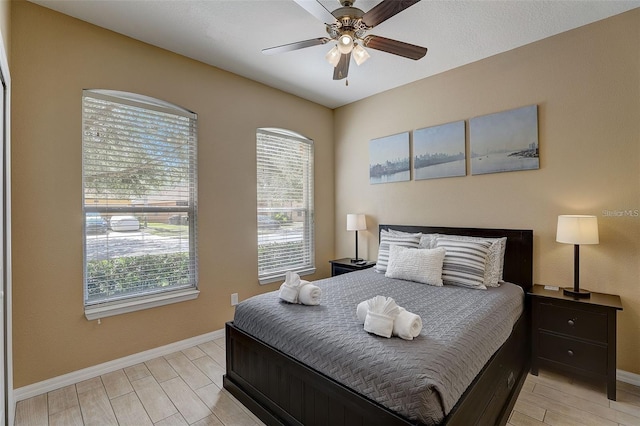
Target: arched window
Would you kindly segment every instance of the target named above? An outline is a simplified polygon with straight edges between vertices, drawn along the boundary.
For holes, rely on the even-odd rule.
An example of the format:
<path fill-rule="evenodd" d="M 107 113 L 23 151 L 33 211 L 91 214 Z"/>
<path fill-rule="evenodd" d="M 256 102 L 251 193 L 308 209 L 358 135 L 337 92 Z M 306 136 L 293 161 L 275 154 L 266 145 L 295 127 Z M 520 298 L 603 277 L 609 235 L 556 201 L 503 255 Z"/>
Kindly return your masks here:
<path fill-rule="evenodd" d="M 84 90 L 83 95 L 83 132 L 82 137 L 83 169 L 84 255 L 84 301 L 86 318 L 93 319 L 197 297 L 196 207 L 197 185 L 197 114 L 166 102 L 136 94 L 106 90 Z"/>
<path fill-rule="evenodd" d="M 257 202 L 258 256 L 258 274 L 261 285 L 283 279 L 286 271 L 294 271 L 302 275 L 315 273 L 314 236 L 314 178 L 313 141 L 293 132 L 281 129 L 261 128 L 257 130 Z"/>

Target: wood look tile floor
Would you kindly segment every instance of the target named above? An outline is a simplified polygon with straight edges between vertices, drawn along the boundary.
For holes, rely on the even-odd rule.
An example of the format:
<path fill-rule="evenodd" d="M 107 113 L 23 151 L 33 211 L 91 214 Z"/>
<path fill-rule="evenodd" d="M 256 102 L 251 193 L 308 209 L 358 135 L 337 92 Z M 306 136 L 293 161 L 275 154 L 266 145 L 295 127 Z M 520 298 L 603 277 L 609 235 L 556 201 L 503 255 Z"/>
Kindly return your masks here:
<path fill-rule="evenodd" d="M 218 339 L 191 348 L 97 377 L 18 402 L 16 409 L 15 426 L 80 425 L 130 425 L 134 426 L 153 425 L 195 425 L 252 426 L 264 424 L 222 387 L 222 378 L 225 368 L 224 339 Z M 618 381 L 616 402 L 607 399 L 604 387 L 551 372 L 541 370 L 539 376 L 528 376 L 509 419 L 509 426 L 549 425 L 562 426 L 588 425 L 601 426 L 613 425 L 640 426 L 640 388 Z"/>
<path fill-rule="evenodd" d="M 17 403 L 15 421 L 16 426 L 122 425 L 141 426 L 149 425 L 166 426 L 174 425 L 219 426 L 255 426 L 264 424 L 222 387 L 222 379 L 225 369 L 225 358 L 224 337 L 165 356 L 55 390 Z"/>
<path fill-rule="evenodd" d="M 575 379 L 551 371 L 541 370 L 538 376 L 528 375 L 508 422 L 509 426 L 553 425 L 562 426 L 588 425 L 593 426 L 640 426 L 640 387 L 618 381 L 616 391 L 616 401 L 611 401 L 607 399 L 605 386 L 581 379 Z"/>

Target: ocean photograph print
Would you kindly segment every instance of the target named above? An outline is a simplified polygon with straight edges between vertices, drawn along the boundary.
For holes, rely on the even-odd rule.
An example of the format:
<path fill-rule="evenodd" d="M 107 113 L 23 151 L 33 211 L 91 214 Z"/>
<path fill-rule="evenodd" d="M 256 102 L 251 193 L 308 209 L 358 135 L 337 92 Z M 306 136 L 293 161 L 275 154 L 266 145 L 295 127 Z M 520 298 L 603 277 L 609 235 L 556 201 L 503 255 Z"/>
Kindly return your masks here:
<path fill-rule="evenodd" d="M 408 181 L 410 180 L 410 161 L 409 138 L 409 131 L 398 134 L 370 140 L 369 148 L 370 158 L 370 183 L 375 184 Z"/>
<path fill-rule="evenodd" d="M 465 135 L 465 121 L 459 121 L 420 129 L 413 131 L 413 155 L 414 179 L 418 180 L 462 176 L 466 176 Z"/>
<path fill-rule="evenodd" d="M 538 124 L 537 105 L 533 105 L 469 119 L 471 170 L 472 175 L 513 171 L 539 169 Z"/>

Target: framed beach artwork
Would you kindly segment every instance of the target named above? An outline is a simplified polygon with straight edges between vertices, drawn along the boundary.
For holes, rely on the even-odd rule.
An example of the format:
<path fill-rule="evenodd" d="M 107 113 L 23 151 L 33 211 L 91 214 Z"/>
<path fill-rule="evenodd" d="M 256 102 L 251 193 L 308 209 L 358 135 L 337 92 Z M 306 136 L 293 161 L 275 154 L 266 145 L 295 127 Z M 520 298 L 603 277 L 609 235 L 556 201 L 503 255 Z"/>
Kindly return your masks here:
<path fill-rule="evenodd" d="M 533 105 L 502 112 L 469 119 L 470 141 L 471 171 L 472 175 L 512 171 L 539 169 L 538 126 L 537 105 Z"/>
<path fill-rule="evenodd" d="M 405 132 L 399 134 L 375 139 L 371 139 L 369 147 L 370 159 L 370 183 L 373 184 L 397 182 L 410 180 L 410 162 L 409 139 L 409 132 Z"/>
<path fill-rule="evenodd" d="M 460 121 L 416 130 L 413 133 L 413 151 L 414 179 L 419 180 L 460 176 L 466 176 L 465 135 L 465 121 Z"/>

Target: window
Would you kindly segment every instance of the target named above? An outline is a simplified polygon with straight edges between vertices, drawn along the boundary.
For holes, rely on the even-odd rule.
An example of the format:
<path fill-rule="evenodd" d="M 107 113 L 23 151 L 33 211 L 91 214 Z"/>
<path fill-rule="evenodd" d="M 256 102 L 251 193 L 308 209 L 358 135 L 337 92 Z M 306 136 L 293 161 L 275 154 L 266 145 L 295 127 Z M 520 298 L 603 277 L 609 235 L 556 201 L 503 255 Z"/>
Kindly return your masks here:
<path fill-rule="evenodd" d="M 313 179 L 313 141 L 292 132 L 279 129 L 257 129 L 257 218 L 258 240 L 258 272 L 260 283 L 264 284 L 282 279 L 287 271 L 291 270 L 303 275 L 315 272 L 314 240 Z"/>
<path fill-rule="evenodd" d="M 84 90 L 83 95 L 83 178 L 84 255 L 84 292 L 85 314 L 89 320 L 197 297 L 197 254 L 196 250 L 197 178 L 196 168 L 197 138 L 197 115 L 167 102 L 130 93 L 104 90 Z"/>

